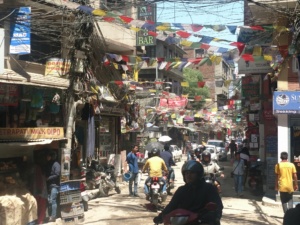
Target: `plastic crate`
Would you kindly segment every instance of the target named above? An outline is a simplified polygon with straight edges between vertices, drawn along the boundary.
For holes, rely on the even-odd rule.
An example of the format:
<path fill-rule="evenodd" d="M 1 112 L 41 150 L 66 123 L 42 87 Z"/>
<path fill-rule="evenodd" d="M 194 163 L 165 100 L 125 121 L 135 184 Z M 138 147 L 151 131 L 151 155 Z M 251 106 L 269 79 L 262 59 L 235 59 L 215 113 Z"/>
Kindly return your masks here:
<path fill-rule="evenodd" d="M 61 182 L 60 187 L 60 192 L 62 192 L 76 190 L 80 189 L 80 180 L 72 180 L 74 181 Z"/>
<path fill-rule="evenodd" d="M 81 194 L 80 190 L 72 190 L 74 191 L 69 191 L 61 192 L 60 195 L 60 204 L 65 204 L 79 202 L 81 201 Z"/>
<path fill-rule="evenodd" d="M 84 209 L 83 204 L 79 203 L 75 204 L 73 204 L 69 206 L 61 207 L 61 217 L 63 218 L 67 218 L 78 217 L 84 214 Z"/>

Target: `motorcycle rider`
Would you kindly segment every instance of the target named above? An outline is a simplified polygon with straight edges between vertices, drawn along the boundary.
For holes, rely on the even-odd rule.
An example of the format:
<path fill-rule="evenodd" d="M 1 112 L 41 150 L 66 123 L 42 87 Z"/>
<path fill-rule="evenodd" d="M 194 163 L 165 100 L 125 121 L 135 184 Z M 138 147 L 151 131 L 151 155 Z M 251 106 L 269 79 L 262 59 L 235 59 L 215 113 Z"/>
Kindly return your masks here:
<path fill-rule="evenodd" d="M 185 185 L 179 187 L 174 194 L 174 195 L 169 203 L 158 216 L 153 219 L 153 222 L 157 224 L 159 223 L 163 223 L 163 218 L 172 211 L 180 208 L 191 211 L 195 213 L 199 212 L 204 208 L 207 203 L 212 202 L 218 205 L 214 213 L 213 217 L 210 218 L 213 225 L 219 225 L 222 214 L 223 206 L 222 201 L 216 189 L 212 184 L 206 183 L 203 176 L 204 174 L 204 170 L 202 164 L 194 160 L 189 160 L 183 165 L 181 170 L 185 184 Z"/>
<path fill-rule="evenodd" d="M 152 155 L 146 162 L 142 170 L 142 173 L 145 173 L 149 168 L 149 177 L 146 179 L 144 187 L 144 191 L 146 195 L 146 199 L 149 200 L 149 189 L 147 184 L 151 182 L 152 177 L 157 177 L 159 178 L 159 182 L 162 182 L 163 184 L 162 190 L 162 194 L 166 196 L 167 195 L 166 188 L 166 183 L 163 177 L 162 171 L 164 171 L 167 175 L 168 173 L 168 169 L 163 159 L 159 157 L 160 153 L 159 149 L 155 148 L 154 147 L 151 151 L 151 155 Z"/>
<path fill-rule="evenodd" d="M 160 156 L 164 161 L 167 167 L 169 172 L 168 174 L 168 178 L 169 186 L 171 189 L 174 188 L 175 173 L 174 172 L 173 168 L 170 166 L 176 166 L 175 162 L 174 162 L 172 153 L 170 151 L 170 146 L 167 144 L 165 144 L 164 149 L 165 150 L 160 153 Z M 170 192 L 167 194 L 171 194 Z"/>
<path fill-rule="evenodd" d="M 224 178 L 224 174 L 221 170 L 220 172 L 220 167 L 217 163 L 212 161 L 211 158 L 211 153 L 207 151 L 204 151 L 202 154 L 202 159 L 201 164 L 203 165 L 204 171 L 204 176 L 210 176 L 212 174 L 216 174 L 220 175 L 220 177 Z M 215 184 L 220 194 L 221 192 L 221 187 L 219 182 L 215 180 Z"/>
<path fill-rule="evenodd" d="M 197 147 L 194 151 L 195 155 L 195 160 L 199 162 L 201 162 L 201 154 L 202 152 L 201 147 Z"/>

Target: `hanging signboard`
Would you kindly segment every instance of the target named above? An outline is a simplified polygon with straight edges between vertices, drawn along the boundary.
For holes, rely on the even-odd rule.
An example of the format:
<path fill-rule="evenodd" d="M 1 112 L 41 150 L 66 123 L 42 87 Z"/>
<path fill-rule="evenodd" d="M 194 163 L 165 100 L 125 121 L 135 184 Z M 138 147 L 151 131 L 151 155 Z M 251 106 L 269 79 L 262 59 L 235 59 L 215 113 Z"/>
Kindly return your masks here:
<path fill-rule="evenodd" d="M 241 57 L 238 61 L 238 73 L 241 74 L 256 74 L 267 73 L 272 72 L 272 69 L 270 65 L 270 62 L 263 60 L 263 58 L 261 59 L 257 59 L 256 57 L 255 61 L 246 61 L 242 58 Z"/>
<path fill-rule="evenodd" d="M 273 96 L 273 113 L 276 114 L 300 114 L 300 92 L 296 91 L 274 91 Z"/>
<path fill-rule="evenodd" d="M 14 15 L 16 15 L 12 18 L 15 20 L 11 22 L 11 26 L 10 28 L 11 32 L 10 39 L 11 37 L 10 44 L 10 54 L 17 54 L 22 55 L 31 53 L 31 47 L 30 42 L 31 34 L 30 36 L 31 31 L 30 27 L 31 11 L 31 7 L 20 7 L 18 11 L 17 9 Z"/>
<path fill-rule="evenodd" d="M 152 27 L 148 27 L 137 32 L 136 45 L 139 46 L 151 46 L 156 45 L 156 38 L 148 33 L 148 31 L 154 31 L 155 33 L 156 12 L 156 5 L 154 4 L 149 4 L 147 5 L 146 5 L 138 7 L 138 19 L 144 21 L 149 21 L 154 22 L 153 25 L 153 29 L 150 28 Z"/>
<path fill-rule="evenodd" d="M 250 98 L 257 97 L 260 95 L 260 76 L 258 75 L 251 75 L 253 76 L 248 76 L 242 77 L 242 96 L 246 98 Z"/>

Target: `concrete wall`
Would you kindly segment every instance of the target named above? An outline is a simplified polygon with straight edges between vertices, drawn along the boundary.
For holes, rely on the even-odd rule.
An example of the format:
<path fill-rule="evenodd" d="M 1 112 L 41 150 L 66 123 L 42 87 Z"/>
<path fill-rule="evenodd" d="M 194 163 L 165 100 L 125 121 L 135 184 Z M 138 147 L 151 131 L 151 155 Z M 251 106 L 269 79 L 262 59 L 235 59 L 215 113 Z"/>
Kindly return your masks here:
<path fill-rule="evenodd" d="M 280 157 L 280 153 L 284 151 L 287 151 L 289 154 L 290 152 L 290 137 L 289 128 L 288 115 L 286 114 L 279 114 L 278 117 L 278 161 L 281 161 Z"/>

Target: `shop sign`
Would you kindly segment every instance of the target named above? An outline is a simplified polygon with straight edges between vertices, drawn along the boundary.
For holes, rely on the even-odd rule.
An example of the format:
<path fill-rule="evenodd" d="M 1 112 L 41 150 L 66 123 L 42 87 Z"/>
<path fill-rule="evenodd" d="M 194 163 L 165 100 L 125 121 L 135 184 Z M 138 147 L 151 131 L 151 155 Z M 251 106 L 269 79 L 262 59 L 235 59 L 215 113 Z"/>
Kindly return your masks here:
<path fill-rule="evenodd" d="M 276 114 L 300 114 L 300 92 L 294 91 L 275 91 L 273 94 L 273 113 Z"/>
<path fill-rule="evenodd" d="M 260 76 L 258 75 L 254 75 L 250 76 L 247 76 L 242 78 L 242 96 L 246 98 L 250 98 L 257 97 L 260 95 Z"/>
<path fill-rule="evenodd" d="M 7 84 L 0 83 L 0 105 L 5 106 L 16 106 L 18 105 L 19 93 L 19 89 L 17 85 Z"/>
<path fill-rule="evenodd" d="M 121 115 L 125 114 L 125 110 L 123 108 L 111 107 L 107 106 L 103 106 L 103 109 L 100 110 L 100 114 L 103 113 L 114 113 L 121 114 Z"/>
<path fill-rule="evenodd" d="M 151 27 L 148 27 L 137 32 L 136 42 L 136 46 L 151 46 L 156 45 L 156 39 L 153 35 L 149 35 L 149 32 L 147 31 L 154 31 L 155 33 L 155 27 L 154 24 L 152 30 Z M 156 5 L 154 4 L 149 4 L 147 5 L 146 5 L 138 7 L 138 19 L 144 21 L 149 21 L 156 22 Z M 151 26 L 150 22 L 149 25 L 150 26 Z"/>
<path fill-rule="evenodd" d="M 37 128 L 0 128 L 0 140 L 7 139 L 11 140 L 24 139 L 29 139 L 27 140 L 34 139 L 57 139 L 64 138 L 64 132 L 63 127 L 39 127 Z"/>
<path fill-rule="evenodd" d="M 242 58 L 241 57 L 238 61 L 238 68 L 239 74 L 254 74 L 267 73 L 272 72 L 272 69 L 269 62 L 262 59 L 255 59 L 255 61 L 246 61 Z"/>
<path fill-rule="evenodd" d="M 68 73 L 70 68 L 71 62 L 68 60 L 57 58 L 49 58 L 46 63 L 45 70 L 45 76 L 55 76 L 57 77 L 64 76 Z"/>

